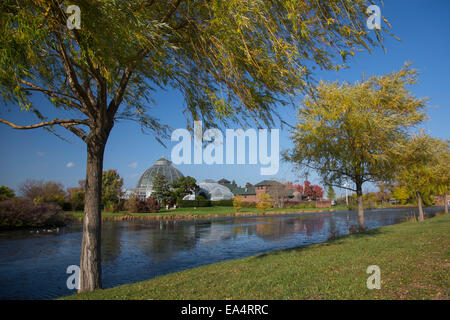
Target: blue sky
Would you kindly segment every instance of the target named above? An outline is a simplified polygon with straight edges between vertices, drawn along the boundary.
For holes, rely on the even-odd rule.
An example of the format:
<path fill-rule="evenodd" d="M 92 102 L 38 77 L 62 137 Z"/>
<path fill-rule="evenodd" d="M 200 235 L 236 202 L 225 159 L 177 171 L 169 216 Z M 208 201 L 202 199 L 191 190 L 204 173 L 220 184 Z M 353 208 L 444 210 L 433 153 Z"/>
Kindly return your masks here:
<path fill-rule="evenodd" d="M 381 75 L 401 68 L 406 61 L 410 61 L 420 72 L 419 83 L 410 89 L 416 97 L 429 97 L 428 112 L 430 118 L 423 127 L 436 137 L 449 139 L 448 119 L 450 119 L 450 36 L 449 1 L 394 0 L 385 2 L 382 12 L 392 25 L 391 31 L 399 37 L 401 42 L 387 36 L 385 43 L 386 53 L 381 49 L 374 50 L 372 54 L 361 53 L 349 62 L 350 69 L 337 72 L 316 72 L 316 79 L 347 81 L 353 82 L 361 79 L 363 73 L 367 76 L 375 74 Z M 84 144 L 78 138 L 63 130 L 57 131 L 69 141 L 62 140 L 42 129 L 27 131 L 15 130 L 5 125 L 0 125 L 0 146 L 2 153 L 0 160 L 0 185 L 6 185 L 17 190 L 19 184 L 28 178 L 60 181 L 67 187 L 76 186 L 78 180 L 83 179 L 85 174 L 86 153 Z M 104 169 L 115 168 L 124 179 L 126 187 L 134 187 L 140 175 L 160 157 L 164 156 L 170 159 L 171 149 L 175 144 L 167 140 L 167 149 L 162 146 L 150 135 L 143 134 L 137 124 L 130 122 L 118 122 L 110 135 L 104 158 Z M 195 177 L 198 181 L 208 178 L 217 180 L 223 177 L 242 185 L 248 181 L 254 183 L 266 178 L 276 178 L 288 181 L 304 181 L 292 168 L 290 164 L 280 162 L 280 170 L 276 176 L 260 176 L 260 165 L 183 165 L 177 166 L 184 174 Z M 187 124 L 182 113 L 183 99 L 176 90 L 156 91 L 154 97 L 158 104 L 150 111 L 167 124 L 175 128 L 183 128 Z M 21 124 L 35 123 L 36 119 L 31 114 L 17 111 L 18 107 L 1 105 L 0 117 Z M 43 113 L 51 118 L 59 116 L 44 98 L 36 95 L 35 103 L 42 106 Z M 285 127 L 280 130 L 280 149 L 291 148 L 289 128 Z M 295 110 L 289 107 L 279 110 L 284 119 L 295 125 Z M 315 183 L 319 182 L 318 176 L 312 175 L 309 179 Z M 368 185 L 365 189 L 370 190 L 374 188 Z"/>

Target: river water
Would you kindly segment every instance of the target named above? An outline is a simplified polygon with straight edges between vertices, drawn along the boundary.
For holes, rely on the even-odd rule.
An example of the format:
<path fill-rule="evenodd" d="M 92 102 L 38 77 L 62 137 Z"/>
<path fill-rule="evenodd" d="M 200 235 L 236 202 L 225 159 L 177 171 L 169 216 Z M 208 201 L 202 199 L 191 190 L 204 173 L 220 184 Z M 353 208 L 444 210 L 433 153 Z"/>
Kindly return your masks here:
<path fill-rule="evenodd" d="M 329 213 L 295 214 L 271 216 L 231 217 L 183 221 L 154 221 L 146 220 L 126 222 L 103 222 L 102 243 L 103 283 L 104 288 L 135 282 L 186 269 L 221 261 L 245 257 L 261 253 L 326 241 L 332 235 L 347 235 L 351 227 L 357 225 L 357 213 L 353 211 L 341 211 Z M 81 224 L 79 223 L 60 229 L 58 233 L 31 233 L 31 231 L 6 231 L 0 233 L 0 299 L 49 299 L 71 294 L 77 291 L 67 289 L 66 280 L 71 275 L 66 273 L 68 265 L 79 265 L 82 230 Z M 417 208 L 367 210 L 365 213 L 366 224 L 369 229 L 401 222 L 417 213 Z M 430 207 L 425 209 L 426 215 L 431 216 L 442 208 Z"/>

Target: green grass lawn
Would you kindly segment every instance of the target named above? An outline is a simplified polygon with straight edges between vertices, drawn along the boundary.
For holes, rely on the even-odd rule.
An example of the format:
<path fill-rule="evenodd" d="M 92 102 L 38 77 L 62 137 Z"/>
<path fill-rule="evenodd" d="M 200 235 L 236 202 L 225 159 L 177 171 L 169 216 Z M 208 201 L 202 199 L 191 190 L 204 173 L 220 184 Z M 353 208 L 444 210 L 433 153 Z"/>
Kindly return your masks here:
<path fill-rule="evenodd" d="M 65 297 L 71 299 L 450 299 L 450 215 L 446 214 L 421 222 L 409 222 L 380 228 L 339 238 L 328 242 L 258 255 L 247 258 L 218 263 L 158 277 L 147 281 Z M 368 290 L 366 284 L 367 277 L 366 270 L 369 265 L 378 265 L 381 270 L 381 290 Z"/>
<path fill-rule="evenodd" d="M 229 206 L 211 206 L 212 207 L 184 208 L 178 208 L 174 210 L 167 210 L 163 208 L 157 213 L 134 213 L 122 212 L 118 213 L 102 212 L 102 216 L 106 218 L 123 217 L 128 214 L 137 217 L 163 217 L 182 216 L 191 217 L 226 216 L 235 215 L 234 208 Z M 346 210 L 346 206 L 337 206 L 330 208 L 272 208 L 265 210 L 264 214 L 277 213 L 296 213 L 307 212 L 330 211 Z M 238 214 L 242 215 L 249 214 L 262 214 L 255 208 L 242 208 Z M 75 211 L 71 212 L 75 218 L 83 218 L 83 211 Z"/>

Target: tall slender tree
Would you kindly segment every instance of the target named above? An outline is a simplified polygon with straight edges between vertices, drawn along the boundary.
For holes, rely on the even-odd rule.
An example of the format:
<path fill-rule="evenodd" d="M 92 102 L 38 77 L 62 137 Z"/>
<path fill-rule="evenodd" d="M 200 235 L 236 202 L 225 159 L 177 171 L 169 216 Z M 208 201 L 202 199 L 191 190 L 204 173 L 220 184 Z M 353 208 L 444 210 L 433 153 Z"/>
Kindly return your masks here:
<path fill-rule="evenodd" d="M 171 196 L 170 190 L 170 186 L 165 176 L 161 173 L 157 173 L 153 179 L 152 183 L 152 187 L 153 191 L 151 195 L 153 197 L 161 204 L 164 205 L 168 204 L 169 201 Z"/>
<path fill-rule="evenodd" d="M 413 137 L 405 143 L 397 145 L 394 152 L 395 159 L 402 165 L 396 174 L 396 179 L 409 195 L 417 199 L 417 203 L 419 211 L 419 220 L 424 221 L 423 201 L 426 196 L 428 198 L 440 193 L 445 194 L 450 187 L 449 182 L 449 166 L 447 161 L 450 159 L 450 151 L 448 141 L 444 141 L 425 134 L 420 134 Z"/>
<path fill-rule="evenodd" d="M 442 149 L 438 151 L 436 159 L 434 163 L 433 170 L 433 183 L 436 185 L 438 194 L 442 196 L 444 201 L 445 213 L 448 213 L 448 208 L 450 188 L 450 155 L 449 140 L 445 141 L 442 141 L 441 147 Z"/>
<path fill-rule="evenodd" d="M 259 125 L 272 124 L 274 105 L 288 103 L 294 94 L 307 91 L 312 79 L 312 68 L 338 69 L 343 65 L 332 57 L 350 57 L 360 49 L 368 49 L 382 41 L 382 31 L 366 29 L 366 0 L 282 1 L 228 0 L 177 0 L 165 1 L 143 0 L 116 1 L 110 0 L 3 0 L 0 5 L 0 92 L 5 101 L 35 114 L 40 121 L 34 124 L 18 124 L 1 118 L 0 122 L 20 130 L 43 128 L 58 134 L 57 128 L 65 128 L 83 140 L 87 148 L 86 185 L 85 208 L 80 266 L 80 291 L 89 291 L 101 287 L 101 215 L 100 211 L 103 156 L 109 135 L 117 120 L 137 120 L 143 128 L 157 133 L 156 139 L 165 138 L 168 128 L 147 112 L 152 104 L 152 92 L 157 88 L 174 87 L 183 94 L 185 103 L 184 110 L 189 124 L 193 120 L 203 120 L 205 126 L 232 121 L 247 122 L 253 120 Z M 44 95 L 58 111 L 58 116 L 67 111 L 67 119 L 43 113 L 42 102 L 31 97 L 34 92 Z M 80 7 L 80 22 L 76 12 L 66 13 L 70 4 Z M 67 26 L 77 25 L 81 27 L 69 30 Z"/>
<path fill-rule="evenodd" d="M 328 199 L 333 200 L 336 198 L 336 194 L 332 186 L 328 186 L 327 195 Z"/>

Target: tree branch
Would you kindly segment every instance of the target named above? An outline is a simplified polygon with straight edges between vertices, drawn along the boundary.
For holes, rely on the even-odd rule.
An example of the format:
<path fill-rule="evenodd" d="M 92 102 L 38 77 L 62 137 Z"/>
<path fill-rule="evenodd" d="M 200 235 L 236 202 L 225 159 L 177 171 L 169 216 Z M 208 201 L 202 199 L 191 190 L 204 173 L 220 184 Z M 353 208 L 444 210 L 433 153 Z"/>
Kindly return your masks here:
<path fill-rule="evenodd" d="M 21 87 L 23 88 L 21 89 L 27 90 L 31 90 L 40 91 L 47 94 L 51 96 L 57 97 L 59 95 L 70 99 L 77 100 L 75 97 L 69 94 L 54 90 L 46 89 L 39 86 L 23 79 L 19 79 L 20 82 L 30 87 L 30 88 Z M 76 105 L 80 107 L 82 106 L 77 105 L 79 104 Z"/>
<path fill-rule="evenodd" d="M 58 50 L 62 58 L 63 65 L 64 69 L 69 81 L 69 85 L 74 93 L 78 96 L 78 99 L 83 105 L 91 114 L 92 117 L 94 117 L 96 113 L 92 104 L 87 94 L 79 83 L 75 70 L 74 70 L 69 57 L 63 45 L 61 37 L 57 33 L 56 35 L 58 42 Z"/>
<path fill-rule="evenodd" d="M 60 125 L 64 127 L 76 125 L 84 125 L 89 126 L 89 120 L 73 119 L 55 119 L 51 121 L 42 122 L 37 124 L 29 125 L 17 125 L 15 124 L 0 118 L 0 123 L 3 123 L 15 129 L 22 130 L 26 130 L 39 128 L 49 126 L 56 125 Z"/>
<path fill-rule="evenodd" d="M 118 88 L 114 97 L 109 104 L 107 112 L 110 119 L 113 119 L 118 109 L 118 108 L 122 101 L 128 83 L 132 75 L 134 66 L 130 66 L 132 67 L 126 67 L 124 71 L 123 75 Z"/>
<path fill-rule="evenodd" d="M 59 99 L 66 104 L 71 106 L 79 110 L 85 114 L 87 110 L 73 100 L 77 100 L 76 98 L 68 94 L 53 90 L 43 88 L 36 85 L 27 81 L 20 79 L 20 82 L 29 86 L 29 87 L 20 86 L 21 89 L 25 91 L 38 91 L 43 93 L 51 97 L 53 97 Z"/>
<path fill-rule="evenodd" d="M 177 9 L 181 1 L 182 0 L 176 0 L 172 3 L 172 7 L 167 14 L 163 19 L 162 22 L 165 23 L 166 23 Z"/>
<path fill-rule="evenodd" d="M 87 135 L 85 131 L 80 128 L 73 125 L 63 124 L 59 124 L 63 127 L 67 129 L 79 137 L 84 141 L 87 142 L 88 135 Z"/>

